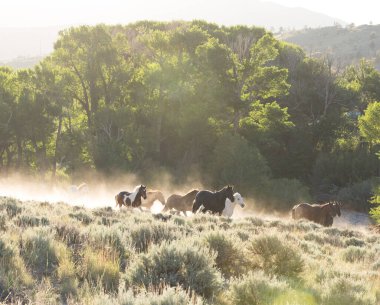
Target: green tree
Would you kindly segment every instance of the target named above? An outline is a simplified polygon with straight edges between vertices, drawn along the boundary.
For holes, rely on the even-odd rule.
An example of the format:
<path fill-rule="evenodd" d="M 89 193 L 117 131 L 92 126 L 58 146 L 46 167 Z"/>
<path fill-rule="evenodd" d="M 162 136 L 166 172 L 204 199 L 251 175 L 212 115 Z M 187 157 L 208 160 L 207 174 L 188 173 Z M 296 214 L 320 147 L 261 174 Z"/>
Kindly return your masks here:
<path fill-rule="evenodd" d="M 242 130 L 241 132 L 250 142 L 255 144 L 266 158 L 270 166 L 275 177 L 284 177 L 284 171 L 288 165 L 286 163 L 287 159 L 287 146 L 295 125 L 289 120 L 289 115 L 287 112 L 287 108 L 281 108 L 277 102 L 274 102 L 265 104 L 258 102 L 253 103 L 249 115 L 240 122 Z"/>
<path fill-rule="evenodd" d="M 363 115 L 359 117 L 359 129 L 361 134 L 369 143 L 373 145 L 380 144 L 380 102 L 374 102 L 369 104 Z M 377 222 L 380 223 L 380 188 L 378 185 L 375 187 L 374 196 L 372 202 L 379 205 L 379 206 L 372 208 L 370 213 Z M 379 168 L 378 168 L 380 173 L 380 166 Z M 380 157 L 379 153 L 378 156 Z"/>

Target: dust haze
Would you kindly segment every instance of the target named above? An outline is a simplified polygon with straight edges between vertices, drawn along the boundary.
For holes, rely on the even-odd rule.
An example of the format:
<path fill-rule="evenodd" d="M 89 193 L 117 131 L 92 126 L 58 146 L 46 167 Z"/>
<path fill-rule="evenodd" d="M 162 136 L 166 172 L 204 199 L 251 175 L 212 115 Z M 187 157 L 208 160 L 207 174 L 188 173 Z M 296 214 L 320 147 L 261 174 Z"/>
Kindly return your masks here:
<path fill-rule="evenodd" d="M 45 179 L 18 173 L 9 174 L 5 177 L 0 177 L 0 196 L 12 197 L 24 201 L 30 200 L 54 203 L 59 202 L 64 202 L 71 205 L 82 206 L 88 208 L 96 208 L 110 206 L 115 208 L 115 195 L 121 191 L 132 191 L 136 185 L 145 184 L 148 190 L 160 190 L 167 197 L 174 193 L 183 194 L 192 189 L 202 189 L 205 187 L 196 179 L 187 179 L 183 184 L 177 185 L 169 174 L 164 173 L 159 175 L 154 183 L 146 183 L 134 175 L 130 174 L 113 173 L 106 176 L 92 171 L 91 174 L 76 175 L 76 178 L 71 181 L 60 180 L 51 183 L 51 179 Z M 155 202 L 152 211 L 159 212 L 163 207 L 159 202 Z"/>
<path fill-rule="evenodd" d="M 62 202 L 91 209 L 103 207 L 111 207 L 115 209 L 115 195 L 121 191 L 132 191 L 136 185 L 145 184 L 148 190 L 160 190 L 164 195 L 166 199 L 172 194 L 184 194 L 193 189 L 211 189 L 202 184 L 196 176 L 187 179 L 184 183 L 180 184 L 175 183 L 175 179 L 168 173 L 161 173 L 154 178 L 155 182 L 147 184 L 136 176 L 131 174 L 114 173 L 106 175 L 92 172 L 88 174 L 77 175 L 73 181 L 61 180 L 52 183 L 50 179 L 45 179 L 18 173 L 15 173 L 0 177 L 0 196 L 10 197 L 18 199 L 22 201 L 37 201 L 53 203 Z M 246 197 L 242 194 L 246 206 L 243 210 L 239 205 L 236 205 L 232 219 L 240 219 L 246 217 L 259 217 L 269 221 L 279 219 L 292 221 L 291 219 L 290 212 L 280 212 L 273 209 L 269 212 L 258 207 L 263 204 L 257 204 L 255 199 Z M 352 228 L 365 230 L 373 223 L 367 214 L 353 211 L 342 210 L 342 216 L 334 218 L 334 227 L 352 229 Z M 151 209 L 151 213 L 160 213 L 164 206 L 160 202 L 156 201 Z M 82 185 L 83 189 L 78 189 Z M 238 188 L 235 191 L 239 192 Z"/>

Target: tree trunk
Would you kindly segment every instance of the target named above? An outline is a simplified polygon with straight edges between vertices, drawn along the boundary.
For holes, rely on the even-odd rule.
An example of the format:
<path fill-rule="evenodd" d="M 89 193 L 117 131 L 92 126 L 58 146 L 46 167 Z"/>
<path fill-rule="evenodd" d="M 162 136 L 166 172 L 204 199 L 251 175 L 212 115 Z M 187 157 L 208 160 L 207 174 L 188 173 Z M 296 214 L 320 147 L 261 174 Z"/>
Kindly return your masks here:
<path fill-rule="evenodd" d="M 17 140 L 17 168 L 19 169 L 21 167 L 23 159 L 22 161 L 22 158 L 23 152 L 22 143 L 20 139 L 18 137 Z"/>
<path fill-rule="evenodd" d="M 59 121 L 57 133 L 55 144 L 55 149 L 53 159 L 52 177 L 52 181 L 54 182 L 55 180 L 56 172 L 57 154 L 58 149 L 58 145 L 60 138 L 62 126 L 62 113 L 59 117 Z"/>

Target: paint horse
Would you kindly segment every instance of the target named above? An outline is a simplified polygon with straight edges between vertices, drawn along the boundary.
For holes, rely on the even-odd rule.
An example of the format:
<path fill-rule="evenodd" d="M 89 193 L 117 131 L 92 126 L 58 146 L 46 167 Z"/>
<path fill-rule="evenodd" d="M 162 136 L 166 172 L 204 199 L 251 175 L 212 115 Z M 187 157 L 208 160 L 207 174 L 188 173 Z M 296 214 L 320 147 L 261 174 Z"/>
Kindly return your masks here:
<path fill-rule="evenodd" d="M 140 199 L 142 198 L 146 199 L 147 197 L 146 190 L 146 186 L 142 185 L 137 185 L 132 192 L 123 191 L 119 193 L 115 196 L 116 206 L 119 206 L 120 209 L 122 206 L 131 207 L 137 207 L 141 209 L 142 200 Z"/>
<path fill-rule="evenodd" d="M 341 209 L 340 211 L 341 203 L 328 203 L 321 205 L 315 204 L 311 205 L 307 203 L 302 203 L 293 207 L 292 212 L 292 217 L 294 220 L 303 218 L 314 222 L 327 227 L 333 225 L 333 219 L 336 215 L 341 216 Z"/>
<path fill-rule="evenodd" d="M 226 198 L 225 203 L 225 207 L 222 213 L 222 215 L 228 217 L 228 218 L 232 217 L 234 209 L 237 204 L 241 206 L 242 209 L 243 207 L 244 209 L 245 205 L 243 198 L 240 193 L 235 192 L 233 196 L 234 196 L 235 200 L 234 202 L 230 202 L 232 201 L 228 198 Z"/>
<path fill-rule="evenodd" d="M 236 201 L 234 197 L 233 187 L 229 185 L 218 191 L 212 192 L 207 190 L 203 190 L 197 193 L 195 199 L 193 203 L 192 212 L 195 213 L 199 211 L 205 213 L 209 211 L 213 214 L 217 214 L 222 215 L 222 213 L 225 208 L 225 202 L 227 198 L 232 202 Z"/>

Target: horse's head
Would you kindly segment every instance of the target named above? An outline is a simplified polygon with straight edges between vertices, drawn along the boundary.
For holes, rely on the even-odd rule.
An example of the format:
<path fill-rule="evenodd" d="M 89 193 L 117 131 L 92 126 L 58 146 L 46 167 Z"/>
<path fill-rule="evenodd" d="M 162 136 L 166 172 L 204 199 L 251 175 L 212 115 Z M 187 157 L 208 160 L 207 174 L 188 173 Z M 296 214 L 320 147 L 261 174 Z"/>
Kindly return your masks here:
<path fill-rule="evenodd" d="M 144 185 L 140 185 L 140 187 L 138 192 L 145 200 L 147 197 L 146 190 L 146 186 Z"/>
<path fill-rule="evenodd" d="M 233 195 L 235 199 L 235 200 L 243 209 L 245 206 L 245 204 L 243 198 L 240 193 L 234 193 L 234 195 Z"/>
<path fill-rule="evenodd" d="M 232 186 L 229 185 L 225 187 L 224 190 L 226 198 L 230 199 L 231 202 L 234 202 L 235 200 L 233 186 Z"/>
<path fill-rule="evenodd" d="M 337 215 L 340 217 L 341 216 L 341 212 L 340 207 L 341 207 L 341 203 L 335 202 L 334 203 L 330 203 L 331 216 L 334 217 Z"/>

